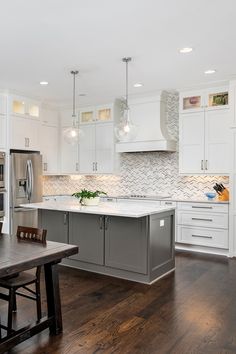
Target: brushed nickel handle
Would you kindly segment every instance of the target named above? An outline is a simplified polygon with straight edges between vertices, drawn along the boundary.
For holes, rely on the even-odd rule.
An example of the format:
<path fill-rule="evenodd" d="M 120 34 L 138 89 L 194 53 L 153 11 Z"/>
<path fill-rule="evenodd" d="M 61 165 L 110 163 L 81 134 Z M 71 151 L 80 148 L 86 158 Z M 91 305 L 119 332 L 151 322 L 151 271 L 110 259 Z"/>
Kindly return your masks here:
<path fill-rule="evenodd" d="M 208 170 L 208 160 L 205 160 L 205 170 Z"/>
<path fill-rule="evenodd" d="M 205 221 L 207 221 L 212 222 L 213 220 L 212 219 L 202 218 L 197 218 L 193 217 L 192 220 Z"/>
<path fill-rule="evenodd" d="M 103 228 L 104 220 L 104 216 L 100 216 L 99 219 L 99 224 L 100 226 L 99 227 L 101 231 Z"/>
<path fill-rule="evenodd" d="M 109 218 L 108 216 L 105 216 L 105 230 L 109 229 L 108 228 Z"/>
<path fill-rule="evenodd" d="M 213 207 L 211 206 L 192 206 L 192 208 L 199 209 L 213 209 Z"/>
<path fill-rule="evenodd" d="M 79 169 L 79 165 L 77 161 L 76 166 L 76 171 L 80 170 Z"/>
<path fill-rule="evenodd" d="M 210 236 L 202 235 L 192 234 L 192 237 L 199 237 L 204 238 L 211 239 L 214 237 Z"/>
<path fill-rule="evenodd" d="M 63 217 L 63 221 L 64 225 L 67 225 L 67 213 L 64 213 Z"/>
<path fill-rule="evenodd" d="M 204 170 L 203 164 L 203 160 L 201 160 L 201 170 Z"/>
<path fill-rule="evenodd" d="M 44 167 L 43 166 L 44 171 L 47 171 L 47 163 L 44 163 L 43 165 Z"/>
<path fill-rule="evenodd" d="M 95 169 L 97 172 L 97 168 L 98 164 L 96 161 L 95 165 Z"/>

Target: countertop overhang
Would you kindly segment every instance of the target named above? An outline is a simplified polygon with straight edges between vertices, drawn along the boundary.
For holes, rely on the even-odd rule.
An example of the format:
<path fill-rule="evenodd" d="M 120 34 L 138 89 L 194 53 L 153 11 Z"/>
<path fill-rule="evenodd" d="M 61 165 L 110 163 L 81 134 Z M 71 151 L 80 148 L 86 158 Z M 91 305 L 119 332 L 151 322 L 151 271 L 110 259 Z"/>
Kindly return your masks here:
<path fill-rule="evenodd" d="M 125 217 L 138 218 L 146 216 L 160 213 L 176 209 L 172 206 L 156 206 L 137 203 L 127 204 L 129 203 L 102 202 L 97 206 L 84 206 L 80 205 L 78 201 L 72 202 L 58 202 L 54 201 L 52 202 L 46 201 L 48 202 L 32 203 L 26 204 L 22 204 L 21 207 L 32 209 L 39 209 L 61 211 L 79 213 L 92 214 L 99 215 L 116 216 Z"/>

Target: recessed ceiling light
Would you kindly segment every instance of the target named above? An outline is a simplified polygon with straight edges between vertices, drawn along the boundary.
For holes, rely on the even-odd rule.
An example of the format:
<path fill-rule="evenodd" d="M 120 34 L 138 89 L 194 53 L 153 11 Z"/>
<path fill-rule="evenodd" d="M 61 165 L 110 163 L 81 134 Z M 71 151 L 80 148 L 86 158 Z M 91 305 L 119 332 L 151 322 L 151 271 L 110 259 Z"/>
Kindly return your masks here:
<path fill-rule="evenodd" d="M 184 54 L 189 53 L 193 51 L 193 48 L 191 47 L 182 47 L 184 48 L 180 48 L 179 51 L 180 53 Z"/>
<path fill-rule="evenodd" d="M 41 80 L 40 85 L 44 86 L 48 85 L 48 82 L 46 81 L 42 81 Z"/>
<path fill-rule="evenodd" d="M 140 82 L 136 83 L 133 85 L 136 89 L 137 88 L 142 87 L 144 85 Z"/>
<path fill-rule="evenodd" d="M 212 74 L 216 73 L 216 70 L 214 69 L 209 69 L 203 72 L 206 74 Z"/>

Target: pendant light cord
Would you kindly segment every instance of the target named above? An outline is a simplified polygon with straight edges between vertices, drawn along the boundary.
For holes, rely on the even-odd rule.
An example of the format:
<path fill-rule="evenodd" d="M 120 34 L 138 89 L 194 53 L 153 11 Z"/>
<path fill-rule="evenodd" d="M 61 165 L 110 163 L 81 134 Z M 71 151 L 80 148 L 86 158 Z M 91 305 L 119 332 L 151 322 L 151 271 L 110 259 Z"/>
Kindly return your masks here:
<path fill-rule="evenodd" d="M 72 112 L 72 117 L 74 118 L 76 117 L 75 108 L 75 87 L 76 89 L 75 77 L 78 73 L 78 71 L 71 71 L 71 73 L 73 76 L 73 97 Z M 73 127 L 75 124 L 74 119 L 73 121 Z"/>
<path fill-rule="evenodd" d="M 130 108 L 128 106 L 128 78 L 129 80 L 128 71 L 128 65 L 131 60 L 131 57 L 125 57 L 121 60 L 126 63 L 126 95 L 125 99 L 126 103 L 126 109 Z"/>

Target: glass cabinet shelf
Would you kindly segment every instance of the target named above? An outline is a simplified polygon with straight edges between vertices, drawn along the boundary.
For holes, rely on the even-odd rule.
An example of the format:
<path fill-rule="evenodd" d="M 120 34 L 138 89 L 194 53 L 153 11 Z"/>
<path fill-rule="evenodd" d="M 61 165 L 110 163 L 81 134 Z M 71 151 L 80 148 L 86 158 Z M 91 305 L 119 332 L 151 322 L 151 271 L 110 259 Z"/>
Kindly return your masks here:
<path fill-rule="evenodd" d="M 97 120 L 100 121 L 107 121 L 111 120 L 111 108 L 106 108 L 102 109 L 99 109 L 97 113 Z"/>
<path fill-rule="evenodd" d="M 81 112 L 80 117 L 81 124 L 82 123 L 86 123 L 93 122 L 94 118 L 94 112 L 92 111 L 83 111 L 85 112 Z"/>
<path fill-rule="evenodd" d="M 12 105 L 13 113 L 20 114 L 25 114 L 26 112 L 25 106 L 25 102 L 24 101 L 14 100 Z"/>

